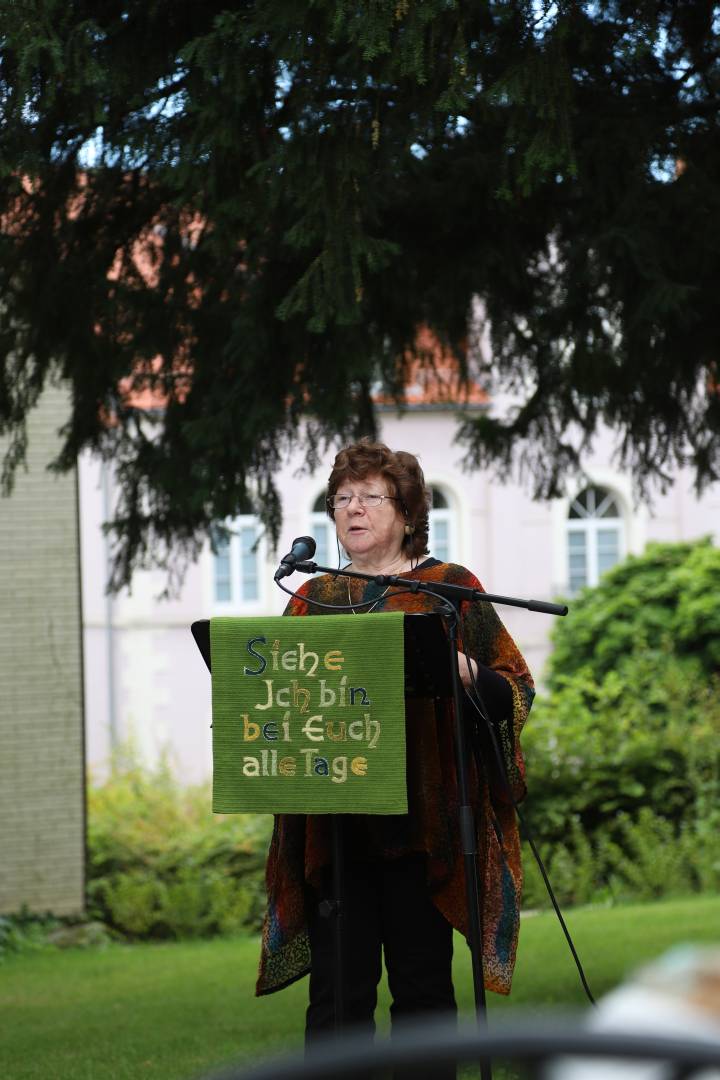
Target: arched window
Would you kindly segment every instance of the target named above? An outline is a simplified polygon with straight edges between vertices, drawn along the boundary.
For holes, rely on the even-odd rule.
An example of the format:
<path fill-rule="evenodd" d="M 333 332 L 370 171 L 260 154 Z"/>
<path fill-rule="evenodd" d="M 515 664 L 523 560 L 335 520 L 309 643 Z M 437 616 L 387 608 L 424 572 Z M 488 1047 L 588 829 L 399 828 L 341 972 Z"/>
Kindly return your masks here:
<path fill-rule="evenodd" d="M 212 557 L 213 589 L 213 600 L 215 605 L 235 610 L 248 605 L 255 606 L 261 599 L 262 588 L 263 544 L 261 538 L 261 526 L 255 516 L 245 515 L 235 519 L 229 524 L 230 534 L 228 538 L 219 542 Z"/>
<path fill-rule="evenodd" d="M 440 488 L 433 485 L 430 489 L 431 497 L 431 509 L 429 515 L 429 547 L 431 555 L 443 562 L 457 561 L 454 515 L 446 496 Z"/>
<path fill-rule="evenodd" d="M 568 581 L 570 594 L 576 593 L 585 586 L 595 586 L 603 574 L 625 556 L 625 526 L 618 497 L 608 489 L 597 486 L 590 486 L 583 489 L 570 503 L 567 525 Z"/>

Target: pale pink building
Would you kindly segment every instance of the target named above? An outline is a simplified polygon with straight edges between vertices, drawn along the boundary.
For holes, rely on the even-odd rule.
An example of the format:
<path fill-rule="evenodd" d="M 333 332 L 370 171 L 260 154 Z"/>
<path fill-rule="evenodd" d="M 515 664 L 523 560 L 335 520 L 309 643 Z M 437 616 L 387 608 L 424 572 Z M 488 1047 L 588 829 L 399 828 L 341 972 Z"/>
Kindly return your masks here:
<path fill-rule="evenodd" d="M 252 517 L 237 519 L 229 549 L 214 556 L 208 547 L 189 571 L 178 599 L 157 600 L 166 582 L 162 571 L 136 573 L 130 594 L 106 597 L 107 551 L 101 527 L 113 499 L 111 474 L 93 459 L 81 460 L 80 487 L 85 653 L 87 755 L 91 770 L 103 771 L 112 746 L 131 737 L 149 763 L 167 749 L 181 778 L 192 782 L 208 775 L 211 768 L 210 717 L 210 679 L 188 629 L 193 620 L 220 614 L 281 613 L 287 598 L 272 581 L 279 556 L 290 549 L 294 537 L 312 534 L 318 543 L 316 562 L 337 565 L 334 531 L 323 510 L 325 486 L 334 454 L 329 452 L 313 476 L 303 472 L 301 451 L 287 461 L 278 478 L 284 505 L 284 522 L 278 551 L 271 553 L 262 538 L 254 551 L 259 525 Z M 392 447 L 418 454 L 435 497 L 431 521 L 431 553 L 437 557 L 462 563 L 475 572 L 489 592 L 543 600 L 568 597 L 629 552 L 640 553 L 649 540 L 678 541 L 709 535 L 720 541 L 720 489 L 717 485 L 700 498 L 694 496 L 690 476 L 680 473 L 668 494 L 656 496 L 651 506 L 636 502 L 632 477 L 613 466 L 613 441 L 609 435 L 598 439 L 584 478 L 568 478 L 566 497 L 548 502 L 534 502 L 520 484 L 461 469 L 462 448 L 454 442 L 458 407 L 410 389 L 408 409 L 401 417 L 390 407 L 380 409 L 381 437 Z M 552 617 L 504 607 L 500 613 L 539 680 L 548 651 Z M 479 391 L 463 406 L 466 410 L 489 407 Z M 294 575 L 285 584 L 300 583 L 301 575 Z"/>

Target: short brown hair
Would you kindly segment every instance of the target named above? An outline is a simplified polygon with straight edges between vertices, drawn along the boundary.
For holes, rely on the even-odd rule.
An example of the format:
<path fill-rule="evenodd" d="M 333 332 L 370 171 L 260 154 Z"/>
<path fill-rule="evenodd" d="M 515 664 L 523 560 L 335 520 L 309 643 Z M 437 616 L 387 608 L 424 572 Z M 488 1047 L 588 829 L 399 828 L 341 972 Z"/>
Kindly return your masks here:
<path fill-rule="evenodd" d="M 337 454 L 328 483 L 328 500 L 332 499 L 343 482 L 361 480 L 371 475 L 378 474 L 386 480 L 390 493 L 398 498 L 400 510 L 414 530 L 411 535 L 405 536 L 402 547 L 407 557 L 416 557 L 427 553 L 430 497 L 418 459 L 412 453 L 390 450 L 384 443 L 374 442 L 366 437 L 342 450 Z M 328 501 L 328 515 L 334 520 L 334 511 Z"/>

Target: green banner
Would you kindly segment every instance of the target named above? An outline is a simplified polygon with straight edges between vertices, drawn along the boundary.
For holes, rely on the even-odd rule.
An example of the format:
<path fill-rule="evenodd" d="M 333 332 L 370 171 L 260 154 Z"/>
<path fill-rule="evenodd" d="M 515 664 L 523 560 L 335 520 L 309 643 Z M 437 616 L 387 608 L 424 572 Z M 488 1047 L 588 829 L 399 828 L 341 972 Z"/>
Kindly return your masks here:
<path fill-rule="evenodd" d="M 212 679 L 213 742 L 213 812 L 406 814 L 403 612 L 388 613 L 302 617 L 214 618 L 210 624 Z"/>

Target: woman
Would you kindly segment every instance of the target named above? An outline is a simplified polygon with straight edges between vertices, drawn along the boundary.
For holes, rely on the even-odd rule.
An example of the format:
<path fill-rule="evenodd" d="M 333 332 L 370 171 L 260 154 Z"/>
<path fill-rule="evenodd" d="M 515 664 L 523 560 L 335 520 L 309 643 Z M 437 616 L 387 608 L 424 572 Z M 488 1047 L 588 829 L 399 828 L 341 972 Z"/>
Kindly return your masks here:
<path fill-rule="evenodd" d="M 453 927 L 467 934 L 464 871 L 457 824 L 457 790 L 450 706 L 428 699 L 408 699 L 406 711 L 408 814 L 395 816 L 348 816 L 345 820 L 345 862 L 346 1020 L 372 1029 L 383 948 L 392 995 L 392 1024 L 424 1012 L 456 1012 L 451 973 Z M 485 750 L 481 777 L 474 760 L 468 763 L 478 830 L 486 986 L 502 993 L 509 993 L 517 940 L 521 878 L 518 835 L 508 784 L 516 801 L 524 795 L 523 764 L 517 739 L 533 698 L 532 680 L 524 662 L 493 608 L 484 602 L 461 603 L 461 674 L 467 687 L 475 675 L 492 718 L 504 761 L 505 781 L 490 750 Z M 419 463 L 412 454 L 391 451 L 383 444 L 362 440 L 338 453 L 328 484 L 328 513 L 335 523 L 338 540 L 351 559 L 350 570 L 482 588 L 466 569 L 427 557 L 429 498 Z M 311 971 L 306 1039 L 333 1028 L 333 959 L 331 919 L 319 918 L 318 906 L 330 889 L 330 830 L 327 816 L 277 816 L 267 866 L 268 902 L 257 994 L 271 993 Z M 306 581 L 285 611 L 289 615 L 328 614 L 309 600 L 367 611 L 429 611 L 438 603 L 425 593 L 410 594 L 348 577 L 325 575 Z"/>

